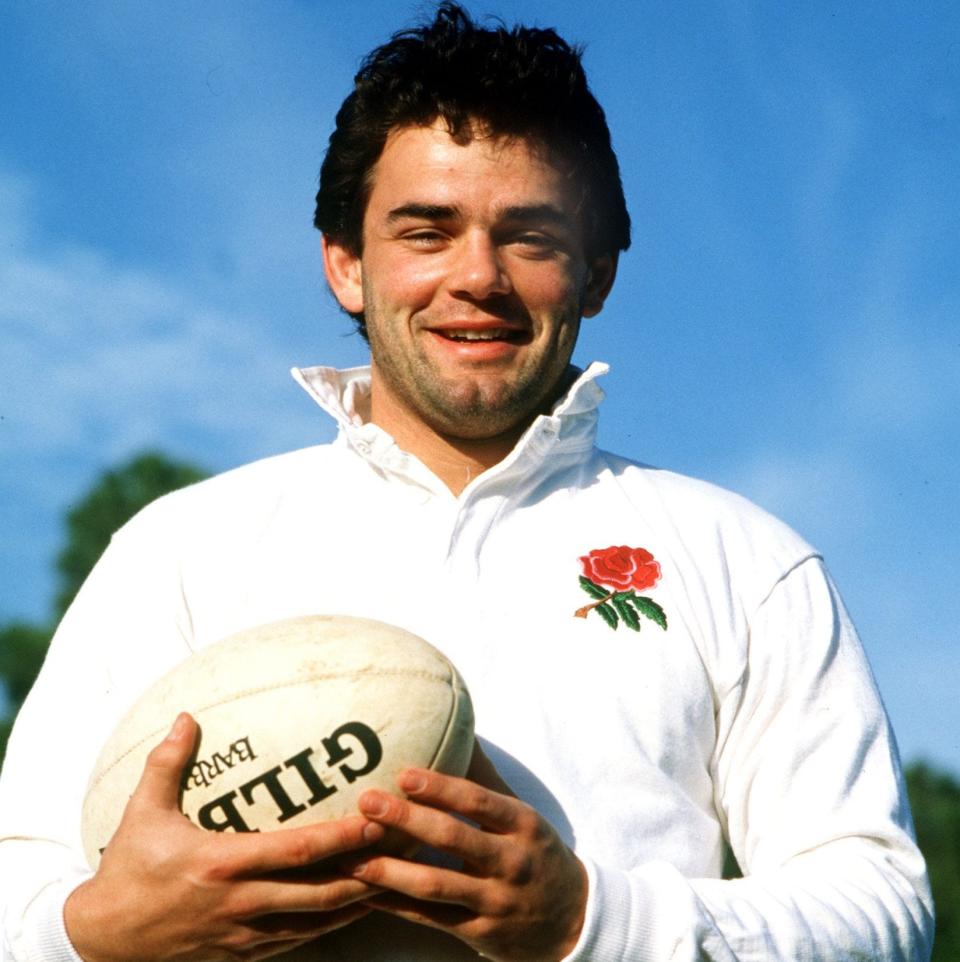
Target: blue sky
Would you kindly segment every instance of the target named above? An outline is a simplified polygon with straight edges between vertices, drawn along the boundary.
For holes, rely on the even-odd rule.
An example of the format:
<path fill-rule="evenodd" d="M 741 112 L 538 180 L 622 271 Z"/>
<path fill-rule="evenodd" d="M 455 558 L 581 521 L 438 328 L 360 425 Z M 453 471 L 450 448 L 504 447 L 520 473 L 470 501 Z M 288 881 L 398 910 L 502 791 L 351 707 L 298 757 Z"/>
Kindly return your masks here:
<path fill-rule="evenodd" d="M 927 757 L 960 773 L 960 590 L 960 63 L 960 8 L 954 3 L 584 3 L 492 0 L 471 10 L 551 26 L 584 45 L 593 87 L 608 111 L 634 222 L 634 240 L 605 313 L 587 323 L 576 358 L 611 361 L 602 444 L 642 460 L 705 477 L 742 492 L 786 519 L 823 551 L 858 624 L 907 758 Z M 104 469 L 144 448 L 156 447 L 214 470 L 330 438 L 330 428 L 286 374 L 292 364 L 362 364 L 364 348 L 324 288 L 311 216 L 316 177 L 332 118 L 362 54 L 427 7 L 388 2 L 10 2 L 0 12 L 0 618 L 44 618 L 52 590 L 49 562 L 61 540 L 61 516 Z"/>

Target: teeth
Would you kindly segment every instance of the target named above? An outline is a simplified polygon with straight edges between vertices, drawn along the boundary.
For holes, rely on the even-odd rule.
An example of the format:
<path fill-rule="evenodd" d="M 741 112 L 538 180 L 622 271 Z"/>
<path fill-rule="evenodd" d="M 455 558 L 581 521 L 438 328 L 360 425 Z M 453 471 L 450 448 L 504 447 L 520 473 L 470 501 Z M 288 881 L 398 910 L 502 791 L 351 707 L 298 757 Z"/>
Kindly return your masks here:
<path fill-rule="evenodd" d="M 507 338 L 510 332 L 505 329 L 490 329 L 481 331 L 477 330 L 450 330 L 442 332 L 445 337 L 456 340 L 471 341 L 486 341 Z"/>

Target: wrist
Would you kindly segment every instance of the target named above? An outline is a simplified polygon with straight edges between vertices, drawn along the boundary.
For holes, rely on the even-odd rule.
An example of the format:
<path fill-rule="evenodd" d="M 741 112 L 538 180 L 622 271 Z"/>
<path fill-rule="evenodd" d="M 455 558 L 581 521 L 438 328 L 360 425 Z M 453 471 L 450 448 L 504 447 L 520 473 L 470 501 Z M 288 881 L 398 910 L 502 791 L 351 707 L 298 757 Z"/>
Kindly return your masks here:
<path fill-rule="evenodd" d="M 109 922 L 102 915 L 102 910 L 98 908 L 103 902 L 97 895 L 95 878 L 91 878 L 77 886 L 67 897 L 63 907 L 63 921 L 65 936 L 80 962 L 118 962 L 103 953 L 102 947 L 97 944 L 97 935 L 110 932 Z"/>
<path fill-rule="evenodd" d="M 564 962 L 574 951 L 579 943 L 585 921 L 589 887 L 589 879 L 586 867 L 580 860 L 574 856 L 575 864 L 579 878 L 579 883 L 574 889 L 575 894 L 571 897 L 568 915 L 569 924 L 566 928 L 567 933 L 566 938 L 557 946 L 556 962 Z"/>

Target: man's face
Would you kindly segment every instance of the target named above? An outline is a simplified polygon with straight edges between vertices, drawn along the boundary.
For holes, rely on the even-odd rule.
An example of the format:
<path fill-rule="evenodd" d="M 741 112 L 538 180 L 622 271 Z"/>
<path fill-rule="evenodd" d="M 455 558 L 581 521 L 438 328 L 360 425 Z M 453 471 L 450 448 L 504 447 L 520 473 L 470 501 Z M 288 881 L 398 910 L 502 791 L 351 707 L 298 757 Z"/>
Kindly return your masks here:
<path fill-rule="evenodd" d="M 529 142 L 478 137 L 458 145 L 441 126 L 400 128 L 391 133 L 375 169 L 363 224 L 363 253 L 358 257 L 331 243 L 325 245 L 328 280 L 346 310 L 364 313 L 372 356 L 373 418 L 388 430 L 397 418 L 455 438 L 488 439 L 517 432 L 558 397 L 582 318 L 599 312 L 613 278 L 613 259 L 607 256 L 588 265 L 582 247 L 580 223 L 569 178 Z"/>

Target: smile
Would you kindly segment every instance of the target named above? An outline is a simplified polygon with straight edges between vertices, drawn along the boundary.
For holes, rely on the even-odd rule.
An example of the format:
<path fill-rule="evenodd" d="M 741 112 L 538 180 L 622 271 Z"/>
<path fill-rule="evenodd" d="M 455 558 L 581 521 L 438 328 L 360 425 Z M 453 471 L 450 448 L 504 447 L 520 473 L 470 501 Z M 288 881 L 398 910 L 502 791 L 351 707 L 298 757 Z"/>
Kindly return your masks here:
<path fill-rule="evenodd" d="M 492 329 L 488 330 L 448 330 L 440 332 L 446 338 L 459 341 L 487 341 L 505 339 L 510 337 L 515 333 L 506 329 Z"/>
<path fill-rule="evenodd" d="M 503 341 L 514 343 L 526 343 L 529 339 L 529 333 L 524 331 L 510 328 L 461 329 L 450 328 L 433 330 L 434 334 L 448 340 L 463 343 Z"/>

